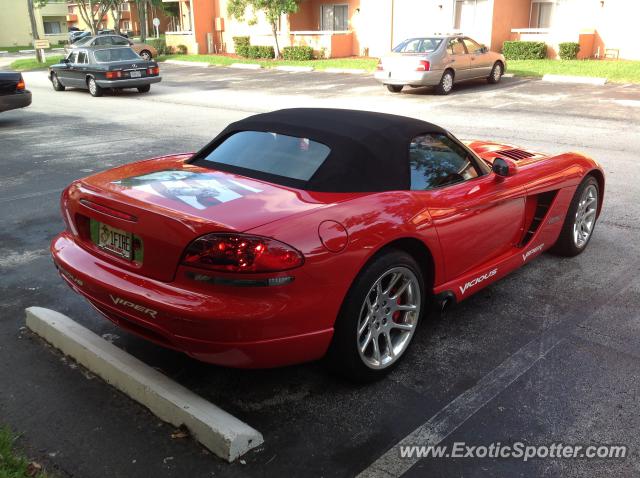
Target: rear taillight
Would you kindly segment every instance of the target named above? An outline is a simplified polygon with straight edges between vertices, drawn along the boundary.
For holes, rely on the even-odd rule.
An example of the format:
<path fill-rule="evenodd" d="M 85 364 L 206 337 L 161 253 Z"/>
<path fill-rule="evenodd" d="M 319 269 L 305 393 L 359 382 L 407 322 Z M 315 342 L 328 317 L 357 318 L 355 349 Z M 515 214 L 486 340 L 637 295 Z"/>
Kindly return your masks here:
<path fill-rule="evenodd" d="M 430 62 L 425 60 L 421 60 L 420 62 L 419 60 L 417 67 L 416 66 L 416 71 L 429 71 L 430 69 Z"/>
<path fill-rule="evenodd" d="M 16 90 L 19 91 L 20 91 L 24 90 L 26 86 L 24 81 L 22 77 L 21 76 L 16 86 Z"/>
<path fill-rule="evenodd" d="M 242 234 L 212 233 L 199 238 L 189 245 L 183 256 L 182 263 L 188 266 L 205 269 L 226 272 L 274 272 L 288 270 L 302 265 L 304 261 L 303 255 L 292 247 L 279 241 L 265 237 Z"/>
<path fill-rule="evenodd" d="M 123 74 L 123 72 L 121 71 L 107 71 L 105 75 L 107 79 L 112 79 L 121 78 Z"/>
<path fill-rule="evenodd" d="M 159 67 L 155 66 L 157 67 L 151 67 L 147 69 L 147 74 L 150 75 L 158 75 L 159 73 Z"/>
<path fill-rule="evenodd" d="M 376 69 L 379 71 L 383 71 L 384 69 L 383 65 L 381 60 L 379 60 L 379 62 L 377 64 Z"/>

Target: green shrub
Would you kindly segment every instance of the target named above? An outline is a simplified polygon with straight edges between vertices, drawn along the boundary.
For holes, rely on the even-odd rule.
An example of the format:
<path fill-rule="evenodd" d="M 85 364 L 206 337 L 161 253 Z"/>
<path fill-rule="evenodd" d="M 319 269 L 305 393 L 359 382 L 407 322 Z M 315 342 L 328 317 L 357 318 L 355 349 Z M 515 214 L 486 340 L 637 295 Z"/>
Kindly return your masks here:
<path fill-rule="evenodd" d="M 577 56 L 580 50 L 580 45 L 576 42 L 564 42 L 559 44 L 559 55 L 562 60 L 572 60 L 577 59 Z"/>
<path fill-rule="evenodd" d="M 521 60 L 544 59 L 547 55 L 547 45 L 543 42 L 521 41 L 505 41 L 503 45 L 503 53 L 506 59 Z"/>
<path fill-rule="evenodd" d="M 309 46 L 289 46 L 282 49 L 283 58 L 286 60 L 304 61 L 313 59 L 313 48 Z"/>
<path fill-rule="evenodd" d="M 248 49 L 250 45 L 250 36 L 236 36 L 232 38 L 235 52 L 240 56 L 247 57 Z"/>
<path fill-rule="evenodd" d="M 176 49 L 178 53 L 183 55 L 186 54 L 187 54 L 188 50 L 187 46 L 186 46 L 182 44 L 176 46 Z"/>
<path fill-rule="evenodd" d="M 246 57 L 252 59 L 273 59 L 275 56 L 275 52 L 273 46 L 261 46 L 251 45 L 247 47 Z"/>
<path fill-rule="evenodd" d="M 163 39 L 150 39 L 152 40 L 148 40 L 148 44 L 152 46 L 158 51 L 158 55 L 164 55 L 168 53 L 167 48 L 166 41 Z"/>

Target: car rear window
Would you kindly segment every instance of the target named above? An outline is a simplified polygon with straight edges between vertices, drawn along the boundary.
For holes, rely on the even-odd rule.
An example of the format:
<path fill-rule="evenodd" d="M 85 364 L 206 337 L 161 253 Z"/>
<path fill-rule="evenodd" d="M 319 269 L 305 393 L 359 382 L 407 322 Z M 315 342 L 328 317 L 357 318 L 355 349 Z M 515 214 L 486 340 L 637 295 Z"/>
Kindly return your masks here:
<path fill-rule="evenodd" d="M 442 38 L 413 38 L 404 41 L 394 48 L 393 51 L 399 53 L 427 53 L 435 51 L 440 45 L 442 41 Z"/>
<path fill-rule="evenodd" d="M 229 136 L 203 159 L 212 162 L 302 181 L 308 181 L 325 161 L 330 152 L 330 148 L 325 145 L 309 139 L 268 132 L 250 131 L 242 131 Z"/>
<path fill-rule="evenodd" d="M 125 61 L 130 60 L 137 60 L 141 58 L 130 48 L 113 48 L 111 49 L 97 50 L 93 53 L 97 62 Z"/>

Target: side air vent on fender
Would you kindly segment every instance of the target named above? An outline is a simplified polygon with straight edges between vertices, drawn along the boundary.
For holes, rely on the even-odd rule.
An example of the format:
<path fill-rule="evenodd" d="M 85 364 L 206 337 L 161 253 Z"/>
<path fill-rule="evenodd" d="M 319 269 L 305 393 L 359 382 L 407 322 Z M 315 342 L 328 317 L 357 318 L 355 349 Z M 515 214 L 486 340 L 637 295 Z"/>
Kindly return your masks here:
<path fill-rule="evenodd" d="M 535 156 L 535 154 L 519 149 L 513 149 L 509 150 L 505 150 L 497 152 L 499 155 L 507 157 L 517 161 L 521 160 Z"/>
<path fill-rule="evenodd" d="M 535 196 L 536 200 L 536 208 L 535 213 L 519 245 L 519 247 L 524 247 L 531 239 L 537 231 L 544 220 L 557 194 L 557 191 L 547 191 L 549 192 L 542 193 Z"/>

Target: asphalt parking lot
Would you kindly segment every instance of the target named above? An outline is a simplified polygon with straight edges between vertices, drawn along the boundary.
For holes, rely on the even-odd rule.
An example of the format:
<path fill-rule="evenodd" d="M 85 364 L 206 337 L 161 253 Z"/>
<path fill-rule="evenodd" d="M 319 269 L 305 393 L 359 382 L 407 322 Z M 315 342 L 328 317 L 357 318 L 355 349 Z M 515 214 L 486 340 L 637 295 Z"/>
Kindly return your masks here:
<path fill-rule="evenodd" d="M 34 95 L 31 108 L 0 114 L 0 209 L 0 419 L 22 433 L 21 443 L 27 452 L 61 475 L 78 477 L 353 476 L 363 471 L 372 476 L 632 476 L 640 475 L 640 282 L 639 207 L 640 87 L 628 85 L 585 86 L 509 78 L 494 87 L 478 82 L 460 86 L 449 97 L 440 97 L 421 87 L 394 96 L 365 75 L 188 68 L 162 65 L 163 81 L 144 96 L 132 91 L 92 98 L 86 91 L 53 92 L 42 71 L 23 75 Z M 251 114 L 291 106 L 327 106 L 375 110 L 418 117 L 445 127 L 461 138 L 494 139 L 553 153 L 577 149 L 600 160 L 607 174 L 606 203 L 588 250 L 577 258 L 563 259 L 546 254 L 504 279 L 444 313 L 434 311 L 418 331 L 408 356 L 390 377 L 373 385 L 355 386 L 330 375 L 319 362 L 267 371 L 239 371 L 207 365 L 148 343 L 117 329 L 100 316 L 58 279 L 47 250 L 50 239 L 62 228 L 57 195 L 72 179 L 125 163 L 167 153 L 193 151 L 205 144 L 228 123 Z M 146 410 L 48 347 L 24 330 L 24 308 L 35 305 L 54 309 L 71 317 L 263 432 L 265 444 L 229 466 L 190 439 L 171 439 L 172 427 L 161 423 Z M 502 459 L 399 459 L 396 444 L 512 443 L 623 444 L 630 448 L 627 459 L 536 459 L 526 462 Z"/>

